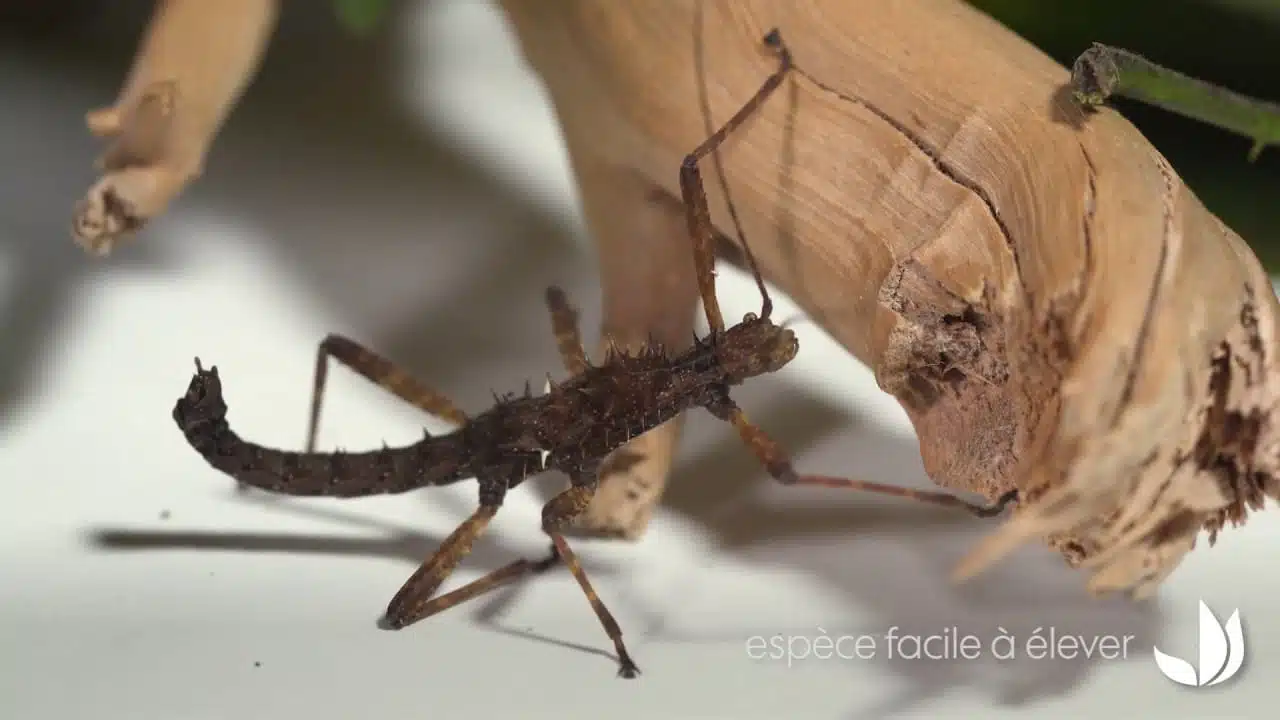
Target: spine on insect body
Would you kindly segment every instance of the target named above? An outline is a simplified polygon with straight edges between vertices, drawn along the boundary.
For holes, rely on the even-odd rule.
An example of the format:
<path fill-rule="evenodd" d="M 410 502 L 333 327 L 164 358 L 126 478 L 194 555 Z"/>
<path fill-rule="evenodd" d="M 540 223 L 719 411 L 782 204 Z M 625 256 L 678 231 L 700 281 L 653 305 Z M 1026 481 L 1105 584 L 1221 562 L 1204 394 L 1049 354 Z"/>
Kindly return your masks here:
<path fill-rule="evenodd" d="M 189 444 L 213 467 L 245 485 L 275 493 L 296 496 L 354 497 L 405 492 L 426 486 L 448 484 L 464 478 L 456 462 L 457 453 L 446 452 L 443 446 L 451 441 L 450 437 L 430 438 L 409 446 L 357 453 L 308 453 L 284 451 L 266 447 L 244 440 L 230 428 L 226 418 L 227 409 L 216 367 L 205 370 L 197 363 L 197 371 L 184 395 L 176 403 L 172 416 Z"/>

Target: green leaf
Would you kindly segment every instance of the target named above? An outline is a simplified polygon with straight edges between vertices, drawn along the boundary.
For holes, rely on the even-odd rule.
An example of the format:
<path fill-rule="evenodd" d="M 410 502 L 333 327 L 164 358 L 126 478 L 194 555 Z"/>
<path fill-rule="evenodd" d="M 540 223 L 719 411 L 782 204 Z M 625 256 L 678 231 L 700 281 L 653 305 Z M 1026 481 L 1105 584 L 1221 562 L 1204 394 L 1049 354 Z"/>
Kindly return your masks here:
<path fill-rule="evenodd" d="M 390 0 L 334 0 L 336 12 L 341 23 L 354 33 L 362 35 L 366 35 L 374 30 L 384 15 L 390 4 Z"/>

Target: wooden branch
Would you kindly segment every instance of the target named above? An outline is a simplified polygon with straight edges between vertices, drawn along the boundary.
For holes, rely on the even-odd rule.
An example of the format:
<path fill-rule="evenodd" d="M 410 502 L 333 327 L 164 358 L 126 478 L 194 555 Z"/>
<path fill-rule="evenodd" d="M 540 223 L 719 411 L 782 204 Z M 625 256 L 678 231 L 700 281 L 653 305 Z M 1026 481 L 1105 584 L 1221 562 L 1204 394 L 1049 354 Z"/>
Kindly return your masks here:
<path fill-rule="evenodd" d="M 591 0 L 561 0 L 553 13 L 543 0 L 504 0 L 526 55 L 548 86 L 577 166 L 613 167 L 616 177 L 638 176 L 675 195 L 679 160 L 706 135 L 698 105 L 696 47 L 701 43 L 714 122 L 727 118 L 774 66 L 759 42 L 768 29 L 779 27 L 800 71 L 723 154 L 729 181 L 763 270 L 855 355 L 875 369 L 878 383 L 902 403 L 916 428 L 927 471 L 938 484 L 995 498 L 1016 486 L 1024 499 L 1014 516 L 965 560 L 956 577 L 971 576 L 1026 539 L 1044 538 L 1073 564 L 1092 568 L 1091 589 L 1149 593 L 1177 565 L 1203 527 L 1215 531 L 1276 494 L 1277 439 L 1269 421 L 1277 393 L 1276 353 L 1277 304 L 1267 276 L 1242 240 L 1206 210 L 1157 151 L 1125 120 L 1109 109 L 1086 116 L 1070 98 L 1068 71 L 987 17 L 958 0 L 654 0 L 641 4 Z M 590 224 L 604 262 L 626 244 L 615 240 L 652 201 L 649 193 L 616 194 Z M 728 229 L 722 196 L 712 198 L 716 224 Z M 594 180 L 580 185 L 588 201 L 606 188 Z"/>
<path fill-rule="evenodd" d="M 545 81 L 563 127 L 599 255 L 605 296 L 605 329 L 627 345 L 652 332 L 674 343 L 691 327 L 694 290 L 675 197 L 678 163 L 706 134 L 696 83 L 706 82 L 714 123 L 728 117 L 774 67 L 759 40 L 777 26 L 793 52 L 799 72 L 721 154 L 744 224 L 764 271 L 852 353 L 874 368 L 879 385 L 901 402 L 915 425 L 928 474 L 938 484 L 995 498 L 1016 486 L 1021 506 L 958 569 L 957 578 L 971 576 L 1028 539 L 1045 539 L 1075 565 L 1092 569 L 1091 589 L 1150 593 L 1192 547 L 1201 528 L 1215 532 L 1280 494 L 1275 470 L 1280 444 L 1270 421 L 1277 396 L 1277 303 L 1267 276 L 1242 240 L 1202 206 L 1165 160 L 1130 124 L 1109 108 L 1085 115 L 1071 100 L 1067 70 L 960 0 L 648 0 L 502 0 L 526 56 Z M 211 12 L 199 33 L 226 37 L 223 70 L 213 75 L 147 73 L 154 80 L 174 79 L 177 93 L 166 140 L 143 164 L 190 178 L 227 107 L 257 60 L 267 3 L 239 0 L 244 10 Z M 679 427 L 673 423 L 630 447 L 587 515 L 589 526 L 638 538 L 665 481 Z M 182 124 L 182 101 L 203 97 L 204 121 Z M 723 195 L 712 185 L 713 220 L 727 229 Z"/>
<path fill-rule="evenodd" d="M 141 228 L 150 219 L 158 215 L 202 171 L 205 154 L 226 117 L 252 77 L 275 24 L 279 0 L 160 0 L 131 70 L 114 105 L 87 113 L 86 123 L 91 133 L 111 140 L 97 164 L 103 174 L 75 207 L 72 229 L 76 241 L 92 254 L 107 255 L 117 241 Z"/>

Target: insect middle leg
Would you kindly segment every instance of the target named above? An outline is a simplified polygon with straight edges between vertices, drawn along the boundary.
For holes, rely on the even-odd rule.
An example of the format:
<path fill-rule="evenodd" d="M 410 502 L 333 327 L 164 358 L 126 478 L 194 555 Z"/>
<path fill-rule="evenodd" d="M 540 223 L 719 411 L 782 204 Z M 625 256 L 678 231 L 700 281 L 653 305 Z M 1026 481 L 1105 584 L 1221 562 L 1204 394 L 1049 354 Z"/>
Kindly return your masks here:
<path fill-rule="evenodd" d="M 566 296 L 559 287 L 548 287 L 546 299 L 552 320 L 553 331 L 566 369 L 571 375 L 579 375 L 589 366 L 581 338 L 576 311 L 570 305 Z M 645 460 L 645 456 L 635 450 L 629 445 L 625 445 L 613 452 L 601 463 L 598 478 L 607 478 L 626 471 L 637 464 Z M 546 562 L 553 565 L 557 554 L 553 551 L 553 557 Z"/>
<path fill-rule="evenodd" d="M 620 664 L 618 675 L 625 678 L 635 678 L 640 671 L 624 644 L 620 626 L 599 597 L 576 556 L 562 533 L 589 504 L 597 485 L 597 475 L 592 472 L 579 474 L 571 479 L 571 487 L 551 499 L 544 507 L 542 513 L 543 529 L 553 542 L 551 555 L 539 561 L 520 559 L 446 594 L 434 598 L 430 596 L 457 563 L 457 559 L 442 572 L 445 560 L 436 563 L 436 557 L 446 555 L 446 547 L 455 541 L 452 535 L 442 546 L 440 550 L 415 573 L 392 601 L 387 613 L 388 623 L 399 628 L 438 613 L 529 575 L 541 573 L 563 562 L 568 568 L 584 593 L 593 611 L 612 642 Z M 457 540 L 469 550 L 470 544 L 492 517 L 491 513 L 477 522 L 479 529 L 467 539 Z M 467 535 L 466 526 L 476 520 L 474 516 L 453 535 L 463 537 Z"/>
<path fill-rule="evenodd" d="M 595 493 L 598 483 L 598 468 L 592 468 L 587 472 L 580 472 L 571 476 L 571 486 L 551 499 L 542 509 L 542 524 L 544 532 L 551 538 L 556 554 L 568 568 L 584 593 L 592 609 L 614 646 L 620 664 L 618 675 L 625 678 L 634 678 L 641 672 L 630 656 L 623 641 L 621 628 L 596 592 L 578 558 L 569 545 L 563 533 L 587 507 Z"/>
<path fill-rule="evenodd" d="M 647 472 L 655 473 L 654 464 L 662 462 L 663 443 L 670 447 L 673 426 L 668 424 L 633 439 L 607 456 L 600 467 L 599 478 L 606 481 L 612 478 L 615 483 L 629 482 L 623 476 L 642 463 L 650 462 Z M 552 327 L 565 368 L 571 376 L 579 375 L 590 366 L 582 340 L 576 310 L 570 305 L 566 295 L 560 288 L 553 286 L 547 289 L 546 300 L 551 317 Z M 615 537 L 622 535 L 615 520 L 606 525 L 595 523 L 584 529 L 582 519 L 600 521 L 585 514 L 578 517 L 579 528 L 591 533 Z M 640 493 L 628 488 L 626 502 L 636 504 Z M 655 341 L 650 337 L 649 346 L 654 347 Z M 671 421 L 678 428 L 679 419 Z M 610 529 L 604 533 L 599 532 L 606 527 Z M 617 348 L 610 340 L 610 348 Z M 617 507 L 610 502 L 609 507 Z"/>
<path fill-rule="evenodd" d="M 774 479 L 785 485 L 805 485 L 849 489 L 901 497 L 929 504 L 963 508 L 980 518 L 1000 515 L 1009 503 L 1017 499 L 1017 490 L 1010 491 L 988 506 L 971 503 L 949 493 L 923 491 L 886 484 L 848 478 L 814 475 L 798 475 L 781 445 L 748 419 L 740 407 L 727 396 L 706 407 L 714 416 L 732 424 L 744 441 Z"/>

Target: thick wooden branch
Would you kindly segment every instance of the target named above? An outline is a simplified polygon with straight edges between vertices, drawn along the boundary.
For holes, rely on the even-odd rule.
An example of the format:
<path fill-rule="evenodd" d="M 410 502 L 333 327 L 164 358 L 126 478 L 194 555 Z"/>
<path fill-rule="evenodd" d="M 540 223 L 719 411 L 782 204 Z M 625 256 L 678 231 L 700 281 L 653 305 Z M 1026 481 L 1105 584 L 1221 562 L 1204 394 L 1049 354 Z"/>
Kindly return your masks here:
<path fill-rule="evenodd" d="M 1028 538 L 1045 538 L 1075 564 L 1094 568 L 1091 587 L 1149 592 L 1176 566 L 1204 526 L 1214 530 L 1276 494 L 1277 439 L 1269 418 L 1278 390 L 1275 366 L 1277 305 L 1267 277 L 1243 241 L 1204 208 L 1165 160 L 1128 122 L 1109 109 L 1086 115 L 1070 98 L 1068 71 L 981 13 L 953 0 L 806 0 L 654 0 L 639 5 L 601 0 L 561 0 L 553 13 L 541 0 L 504 0 L 527 57 L 548 85 L 576 163 L 614 167 L 617 177 L 639 176 L 674 195 L 680 158 L 706 135 L 696 82 L 706 82 L 714 121 L 728 117 L 774 66 L 759 40 L 772 27 L 779 27 L 800 68 L 788 92 L 776 97 L 722 155 L 735 198 L 765 271 L 853 353 L 874 368 L 880 385 L 900 400 L 914 422 L 929 475 L 939 484 L 995 497 L 1016 486 L 1022 506 L 957 572 L 968 577 Z M 652 200 L 638 192 L 615 200 L 604 221 L 591 222 L 603 254 L 620 251 L 608 241 Z M 723 199 L 715 196 L 713 216 L 727 230 Z M 602 190 L 595 182 L 581 185 L 588 198 Z"/>
<path fill-rule="evenodd" d="M 928 474 L 938 484 L 994 498 L 1015 487 L 1023 498 L 1014 516 L 977 548 L 956 575 L 971 576 L 1026 539 L 1046 539 L 1074 565 L 1092 568 L 1091 588 L 1150 593 L 1193 546 L 1200 529 L 1216 530 L 1280 494 L 1276 478 L 1277 304 L 1267 277 L 1243 241 L 1204 208 L 1165 160 L 1129 123 L 1108 108 L 1087 115 L 1071 100 L 1067 70 L 960 0 L 647 0 L 502 0 L 526 56 L 547 84 L 565 133 L 602 267 L 606 330 L 630 345 L 652 333 L 675 344 L 688 334 L 695 295 L 674 197 L 679 161 L 707 134 L 697 83 L 706 82 L 713 122 L 724 121 L 775 66 L 759 40 L 776 26 L 793 52 L 799 71 L 722 153 L 735 200 L 764 271 L 856 356 L 874 368 L 881 387 L 901 401 L 915 427 Z M 669 425 L 632 448 L 642 459 L 619 464 L 587 516 L 593 528 L 637 538 L 661 493 L 678 430 Z M 241 0 L 243 15 L 222 6 L 206 18 L 200 33 L 231 33 L 242 40 L 216 76 L 177 76 L 177 96 L 225 111 L 253 67 L 269 22 L 268 3 Z M 169 139 L 145 165 L 179 169 L 176 189 L 191 176 L 222 115 L 180 126 L 182 105 L 174 104 Z M 713 220 L 727 230 L 723 195 L 712 186 Z"/>

